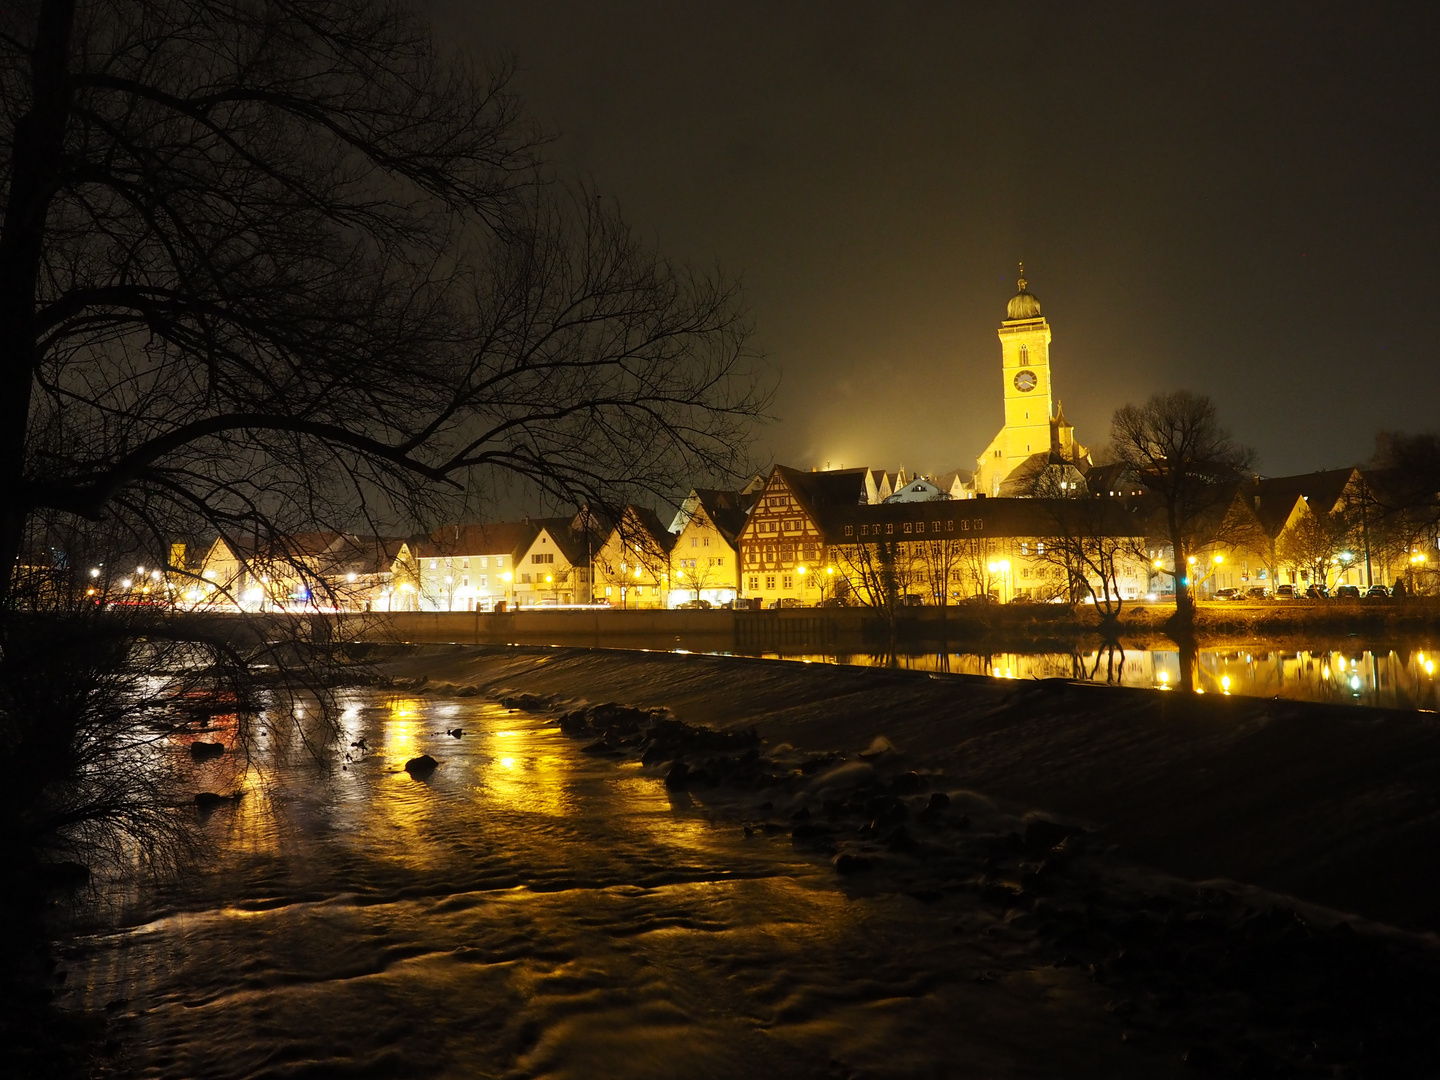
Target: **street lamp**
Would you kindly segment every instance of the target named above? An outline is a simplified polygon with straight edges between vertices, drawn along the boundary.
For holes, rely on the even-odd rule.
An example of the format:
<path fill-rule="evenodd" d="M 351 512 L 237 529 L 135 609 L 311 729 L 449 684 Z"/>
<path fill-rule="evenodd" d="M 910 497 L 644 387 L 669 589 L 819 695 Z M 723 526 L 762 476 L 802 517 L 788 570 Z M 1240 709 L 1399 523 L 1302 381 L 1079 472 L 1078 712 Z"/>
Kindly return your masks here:
<path fill-rule="evenodd" d="M 1001 559 L 988 563 L 988 569 L 993 574 L 999 574 L 1001 579 L 1001 601 L 1005 603 L 1005 595 L 1008 582 L 1007 581 L 1008 575 L 1011 565 L 1009 559 Z"/>

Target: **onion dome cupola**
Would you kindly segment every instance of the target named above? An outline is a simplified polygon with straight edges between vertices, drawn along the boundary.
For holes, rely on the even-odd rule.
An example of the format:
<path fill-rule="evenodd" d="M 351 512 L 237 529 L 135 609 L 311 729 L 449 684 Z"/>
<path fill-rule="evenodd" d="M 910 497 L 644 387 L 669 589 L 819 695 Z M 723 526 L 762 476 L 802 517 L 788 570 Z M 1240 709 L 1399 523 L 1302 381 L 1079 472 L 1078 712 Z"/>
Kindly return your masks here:
<path fill-rule="evenodd" d="M 1028 291 L 1023 269 L 1023 263 L 1021 263 L 1017 294 L 1008 301 L 1006 321 L 1014 321 L 1036 319 L 1042 316 L 1040 304 L 1036 296 Z"/>

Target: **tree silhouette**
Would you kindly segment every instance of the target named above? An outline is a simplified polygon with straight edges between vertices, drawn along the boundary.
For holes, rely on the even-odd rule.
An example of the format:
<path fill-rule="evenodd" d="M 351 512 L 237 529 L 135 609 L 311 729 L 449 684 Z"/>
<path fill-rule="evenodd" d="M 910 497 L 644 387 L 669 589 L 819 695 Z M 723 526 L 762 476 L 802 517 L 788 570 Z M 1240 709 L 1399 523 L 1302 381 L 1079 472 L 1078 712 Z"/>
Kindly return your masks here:
<path fill-rule="evenodd" d="M 549 177 L 504 70 L 488 74 L 440 52 L 420 18 L 384 0 L 140 0 L 130 3 L 35 0 L 0 12 L 0 580 L 6 587 L 28 533 L 91 519 L 163 553 L 168 536 L 217 532 L 272 543 L 321 519 L 421 515 L 431 500 L 483 484 L 485 469 L 522 477 L 565 503 L 622 504 L 626 492 L 668 490 L 682 461 L 688 473 L 725 472 L 737 463 L 764 396 L 745 346 L 747 328 L 733 283 L 670 264 L 649 251 L 594 192 Z"/>

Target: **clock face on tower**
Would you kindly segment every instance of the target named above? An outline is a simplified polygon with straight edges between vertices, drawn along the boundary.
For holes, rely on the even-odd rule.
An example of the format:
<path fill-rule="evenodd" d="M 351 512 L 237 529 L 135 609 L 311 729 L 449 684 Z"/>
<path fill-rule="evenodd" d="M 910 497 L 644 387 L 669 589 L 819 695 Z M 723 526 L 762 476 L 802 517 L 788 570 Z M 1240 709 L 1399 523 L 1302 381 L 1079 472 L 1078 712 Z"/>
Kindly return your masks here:
<path fill-rule="evenodd" d="M 1037 377 L 1033 371 L 1020 371 L 1014 378 L 1013 382 L 1015 387 L 1022 392 L 1030 392 L 1037 386 Z"/>

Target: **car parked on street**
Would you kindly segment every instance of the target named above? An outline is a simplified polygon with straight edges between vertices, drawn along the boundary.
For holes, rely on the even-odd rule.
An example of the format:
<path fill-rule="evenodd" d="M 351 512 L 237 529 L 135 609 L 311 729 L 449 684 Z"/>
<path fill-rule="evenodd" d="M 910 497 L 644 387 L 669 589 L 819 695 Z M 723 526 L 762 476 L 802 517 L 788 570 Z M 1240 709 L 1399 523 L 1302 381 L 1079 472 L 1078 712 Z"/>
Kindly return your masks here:
<path fill-rule="evenodd" d="M 1357 585 L 1343 584 L 1336 587 L 1334 594 L 1335 598 L 1340 599 L 1358 599 L 1361 595 L 1361 591 Z"/>
<path fill-rule="evenodd" d="M 1241 590 L 1234 588 L 1223 588 L 1216 591 L 1213 595 L 1215 600 L 1237 600 L 1242 598 Z"/>
<path fill-rule="evenodd" d="M 1283 584 L 1276 587 L 1274 597 L 1277 600 L 1292 600 L 1296 598 L 1296 587 L 1292 584 Z"/>
<path fill-rule="evenodd" d="M 1377 584 L 1372 584 L 1366 591 L 1364 595 L 1368 599 L 1389 599 L 1391 594 L 1385 585 Z"/>
<path fill-rule="evenodd" d="M 1246 599 L 1253 600 L 1263 600 L 1269 598 L 1270 595 L 1269 590 L 1264 587 L 1255 586 L 1248 589 L 1246 593 Z"/>
<path fill-rule="evenodd" d="M 1330 594 L 1328 588 L 1323 585 L 1311 584 L 1305 592 L 1305 597 L 1309 599 L 1330 599 Z"/>

